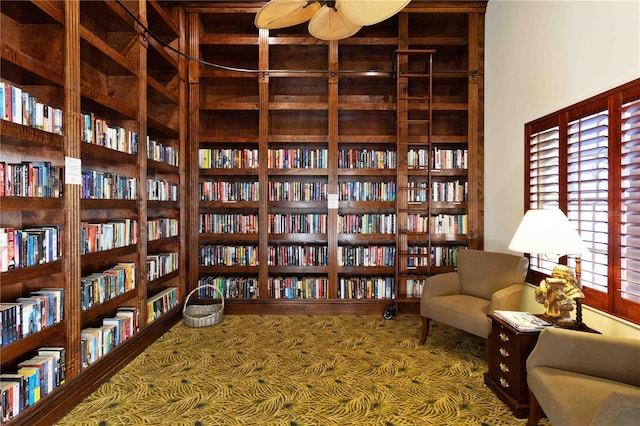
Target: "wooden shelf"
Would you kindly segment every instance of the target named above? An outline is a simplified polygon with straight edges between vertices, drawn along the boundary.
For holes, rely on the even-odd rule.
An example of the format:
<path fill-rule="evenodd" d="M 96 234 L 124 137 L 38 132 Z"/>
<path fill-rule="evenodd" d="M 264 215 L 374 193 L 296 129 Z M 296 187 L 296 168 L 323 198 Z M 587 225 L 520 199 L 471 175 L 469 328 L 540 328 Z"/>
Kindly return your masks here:
<path fill-rule="evenodd" d="M 42 104 L 62 110 L 64 135 L 53 134 L 24 125 L 0 120 L 3 159 L 11 163 L 47 161 L 56 166 L 65 166 L 65 158 L 80 159 L 84 170 L 110 172 L 137 179 L 136 200 L 104 199 L 82 199 L 82 187 L 67 181 L 61 198 L 5 197 L 0 198 L 0 228 L 26 229 L 49 224 L 61 225 L 64 259 L 0 273 L 1 302 L 11 302 L 43 287 L 64 288 L 64 316 L 61 322 L 0 349 L 2 372 L 14 371 L 19 362 L 32 356 L 40 346 L 64 346 L 66 353 L 66 383 L 12 419 L 11 424 L 45 425 L 53 423 L 101 383 L 132 359 L 180 318 L 180 304 L 147 325 L 147 299 L 168 288 L 175 288 L 178 303 L 185 298 L 187 270 L 186 172 L 187 146 L 187 61 L 164 44 L 186 52 L 185 23 L 186 12 L 181 4 L 153 0 L 64 2 L 44 0 L 1 2 L 0 71 L 2 82 L 20 88 Z M 102 318 L 113 316 L 119 307 L 138 307 L 140 320 L 140 332 L 87 368 L 81 368 L 81 329 L 102 324 Z M 135 263 L 136 288 L 83 312 L 78 278 L 111 268 L 119 262 Z M 137 244 L 81 255 L 82 221 L 100 224 L 119 219 L 137 220 Z M 119 127 L 137 135 L 138 152 L 130 154 L 82 142 L 84 120 L 73 119 L 89 113 L 105 121 L 110 128 Z M 146 255 L 154 250 L 178 252 L 178 270 L 148 284 Z M 179 201 L 162 202 L 147 201 L 147 177 L 165 180 L 178 185 Z M 168 217 L 178 220 L 179 236 L 148 242 L 147 218 Z M 147 135 L 165 149 L 173 149 L 180 162 L 175 166 L 147 159 Z M 144 34 L 136 20 L 147 22 L 154 35 Z"/>

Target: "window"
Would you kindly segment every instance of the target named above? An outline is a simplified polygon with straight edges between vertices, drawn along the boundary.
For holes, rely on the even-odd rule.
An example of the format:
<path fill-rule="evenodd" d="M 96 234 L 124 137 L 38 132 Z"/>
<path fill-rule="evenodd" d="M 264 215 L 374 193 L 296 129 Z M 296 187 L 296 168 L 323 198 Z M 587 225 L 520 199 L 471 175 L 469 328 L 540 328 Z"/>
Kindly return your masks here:
<path fill-rule="evenodd" d="M 563 210 L 576 227 L 589 249 L 581 258 L 581 280 L 586 304 L 630 321 L 640 324 L 640 78 L 627 84 L 531 122 L 525 125 L 525 205 L 526 209 L 555 207 Z M 550 273 L 556 262 L 543 256 L 530 256 L 531 281 L 536 283 Z M 575 258 L 564 258 L 559 261 L 575 268 Z"/>

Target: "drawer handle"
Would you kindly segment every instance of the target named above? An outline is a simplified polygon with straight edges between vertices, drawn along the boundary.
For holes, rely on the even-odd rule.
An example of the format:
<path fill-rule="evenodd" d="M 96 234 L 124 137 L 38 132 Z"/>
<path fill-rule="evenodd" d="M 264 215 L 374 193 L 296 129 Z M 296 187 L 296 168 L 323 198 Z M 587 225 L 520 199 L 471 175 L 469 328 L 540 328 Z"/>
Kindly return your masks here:
<path fill-rule="evenodd" d="M 501 377 L 499 380 L 500 384 L 503 388 L 509 388 L 509 384 L 508 381 Z"/>
<path fill-rule="evenodd" d="M 500 340 L 503 342 L 508 342 L 510 340 L 508 336 L 504 333 L 502 331 L 499 335 Z"/>
<path fill-rule="evenodd" d="M 508 351 L 505 349 L 501 347 L 500 349 L 499 347 L 499 353 L 504 357 L 508 357 L 510 356 Z"/>
<path fill-rule="evenodd" d="M 509 372 L 509 367 L 503 363 L 499 363 L 499 367 L 501 371 L 507 373 L 505 372 Z"/>

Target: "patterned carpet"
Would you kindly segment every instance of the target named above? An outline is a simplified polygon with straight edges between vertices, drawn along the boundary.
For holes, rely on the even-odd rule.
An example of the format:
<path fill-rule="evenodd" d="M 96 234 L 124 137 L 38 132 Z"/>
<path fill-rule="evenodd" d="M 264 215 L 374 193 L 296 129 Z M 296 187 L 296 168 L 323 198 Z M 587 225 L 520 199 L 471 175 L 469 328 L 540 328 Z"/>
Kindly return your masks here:
<path fill-rule="evenodd" d="M 61 420 L 57 426 L 97 425 L 101 426 L 124 425 L 301 425 L 525 425 L 526 419 L 518 420 L 483 383 L 486 360 L 484 340 L 435 322 L 424 347 L 418 344 L 420 318 L 413 316 L 401 316 L 388 321 L 372 316 L 254 316 L 226 315 L 220 324 L 203 328 L 187 328 L 180 322 Z"/>

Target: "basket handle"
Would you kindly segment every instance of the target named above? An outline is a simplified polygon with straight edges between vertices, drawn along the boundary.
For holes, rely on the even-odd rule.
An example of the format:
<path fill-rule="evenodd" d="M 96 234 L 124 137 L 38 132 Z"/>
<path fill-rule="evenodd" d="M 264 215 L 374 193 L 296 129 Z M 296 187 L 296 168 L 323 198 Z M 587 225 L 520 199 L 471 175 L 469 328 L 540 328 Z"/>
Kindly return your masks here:
<path fill-rule="evenodd" d="M 210 284 L 202 284 L 190 292 L 186 298 L 183 307 L 183 314 L 185 313 L 190 297 L 196 292 L 201 289 L 205 287 L 209 287 L 215 290 L 220 296 L 222 303 L 222 307 L 224 310 L 224 298 L 222 294 L 219 289 L 215 286 Z"/>

